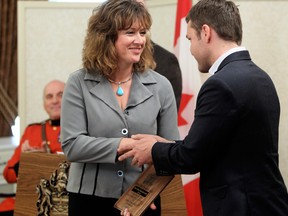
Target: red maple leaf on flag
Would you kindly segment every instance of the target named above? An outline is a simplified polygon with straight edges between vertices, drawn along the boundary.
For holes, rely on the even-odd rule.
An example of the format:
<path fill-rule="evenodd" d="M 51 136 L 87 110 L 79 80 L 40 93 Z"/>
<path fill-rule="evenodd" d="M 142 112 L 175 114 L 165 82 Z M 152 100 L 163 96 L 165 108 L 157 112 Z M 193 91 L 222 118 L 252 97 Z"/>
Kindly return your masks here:
<path fill-rule="evenodd" d="M 178 126 L 188 125 L 186 124 L 190 123 L 182 116 L 183 110 L 185 110 L 186 107 L 189 102 L 193 97 L 195 95 L 191 94 L 188 94 L 182 93 L 180 105 L 178 113 Z"/>
<path fill-rule="evenodd" d="M 194 112 L 196 105 L 196 100 L 201 84 L 201 80 L 196 60 L 191 56 L 190 49 L 190 41 L 188 41 L 186 37 L 187 29 L 187 23 L 185 19 L 189 11 L 192 6 L 192 0 L 177 0 L 177 6 L 175 28 L 174 47 L 174 51 L 179 61 L 179 64 L 181 68 L 182 74 L 183 83 L 182 96 L 178 113 L 178 124 L 180 136 L 181 139 L 185 139 L 186 136 L 190 129 L 194 119 Z M 184 191 L 186 203 L 187 212 L 187 216 L 203 216 L 199 187 L 200 173 L 190 175 L 181 175 Z"/>

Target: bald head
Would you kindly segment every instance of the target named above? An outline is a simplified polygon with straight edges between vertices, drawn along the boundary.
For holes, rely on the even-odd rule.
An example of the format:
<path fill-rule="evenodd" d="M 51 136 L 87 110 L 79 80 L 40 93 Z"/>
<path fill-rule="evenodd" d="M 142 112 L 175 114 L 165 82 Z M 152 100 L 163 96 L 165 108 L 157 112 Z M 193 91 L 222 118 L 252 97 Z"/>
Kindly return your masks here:
<path fill-rule="evenodd" d="M 145 0 L 135 0 L 140 3 L 142 3 L 145 7 Z"/>
<path fill-rule="evenodd" d="M 51 120 L 56 120 L 60 119 L 61 109 L 62 95 L 64 90 L 65 84 L 65 83 L 59 80 L 52 80 L 45 85 L 43 93 L 43 104 L 44 108 L 48 115 Z"/>

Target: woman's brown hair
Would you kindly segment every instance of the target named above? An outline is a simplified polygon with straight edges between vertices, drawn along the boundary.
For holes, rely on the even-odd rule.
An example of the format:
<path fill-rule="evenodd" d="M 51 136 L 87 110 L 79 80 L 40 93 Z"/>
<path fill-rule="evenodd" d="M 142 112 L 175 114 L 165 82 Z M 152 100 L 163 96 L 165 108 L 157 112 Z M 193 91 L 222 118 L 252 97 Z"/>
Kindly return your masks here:
<path fill-rule="evenodd" d="M 139 22 L 140 25 L 148 31 L 152 24 L 152 19 L 146 8 L 140 3 L 134 0 L 109 0 L 93 10 L 93 15 L 89 18 L 87 33 L 84 42 L 82 59 L 83 67 L 89 70 L 96 70 L 100 73 L 109 78 L 112 74 L 118 70 L 118 58 L 115 47 L 115 42 L 117 39 L 118 31 L 128 29 L 132 26 L 134 22 Z M 150 68 L 154 69 L 156 65 L 153 56 L 153 48 L 149 34 L 146 34 L 146 43 L 139 62 L 135 63 L 133 66 L 134 71 L 144 72 L 146 69 Z"/>

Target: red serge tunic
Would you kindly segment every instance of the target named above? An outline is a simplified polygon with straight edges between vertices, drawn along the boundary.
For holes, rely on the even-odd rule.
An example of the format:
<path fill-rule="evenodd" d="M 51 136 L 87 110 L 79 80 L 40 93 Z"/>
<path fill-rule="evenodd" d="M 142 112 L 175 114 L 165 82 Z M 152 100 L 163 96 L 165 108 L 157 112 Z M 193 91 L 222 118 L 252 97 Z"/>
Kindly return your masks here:
<path fill-rule="evenodd" d="M 15 149 L 14 153 L 8 162 L 5 168 L 3 173 L 4 177 L 8 183 L 13 183 L 17 182 L 17 178 L 18 172 L 17 174 L 18 169 L 14 166 L 19 166 L 19 162 L 21 153 L 21 149 L 24 142 L 28 141 L 30 146 L 33 147 L 41 147 L 44 140 L 45 139 L 42 134 L 42 123 L 34 123 L 36 124 L 31 124 L 27 126 L 21 138 L 19 146 Z M 45 130 L 46 140 L 49 147 L 51 153 L 62 152 L 62 150 L 60 140 L 60 121 L 55 121 L 47 120 L 43 123 L 45 123 Z"/>
<path fill-rule="evenodd" d="M 45 120 L 44 122 L 31 124 L 26 127 L 24 132 L 21 138 L 19 146 L 15 150 L 13 155 L 8 161 L 3 173 L 4 177 L 8 183 L 16 183 L 17 181 L 18 170 L 21 152 L 22 144 L 28 141 L 31 147 L 41 147 L 45 141 L 45 137 L 50 151 L 52 153 L 62 152 L 60 140 L 60 120 Z M 3 201 L 0 204 L 0 211 L 13 210 L 14 208 L 14 202 L 13 198 L 7 198 L 7 202 Z M 43 124 L 43 129 L 42 127 Z"/>

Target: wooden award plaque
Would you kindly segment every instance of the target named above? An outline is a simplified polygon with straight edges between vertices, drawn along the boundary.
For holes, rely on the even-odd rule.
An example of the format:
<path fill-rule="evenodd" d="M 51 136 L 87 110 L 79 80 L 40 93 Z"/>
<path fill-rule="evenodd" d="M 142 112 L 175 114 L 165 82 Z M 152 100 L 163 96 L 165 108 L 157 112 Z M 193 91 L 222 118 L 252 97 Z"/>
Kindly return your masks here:
<path fill-rule="evenodd" d="M 118 200 L 113 206 L 121 211 L 128 208 L 132 216 L 141 216 L 154 200 L 163 190 L 170 182 L 175 176 L 157 176 L 154 167 L 154 165 L 150 165 L 139 177 L 136 181 Z"/>

